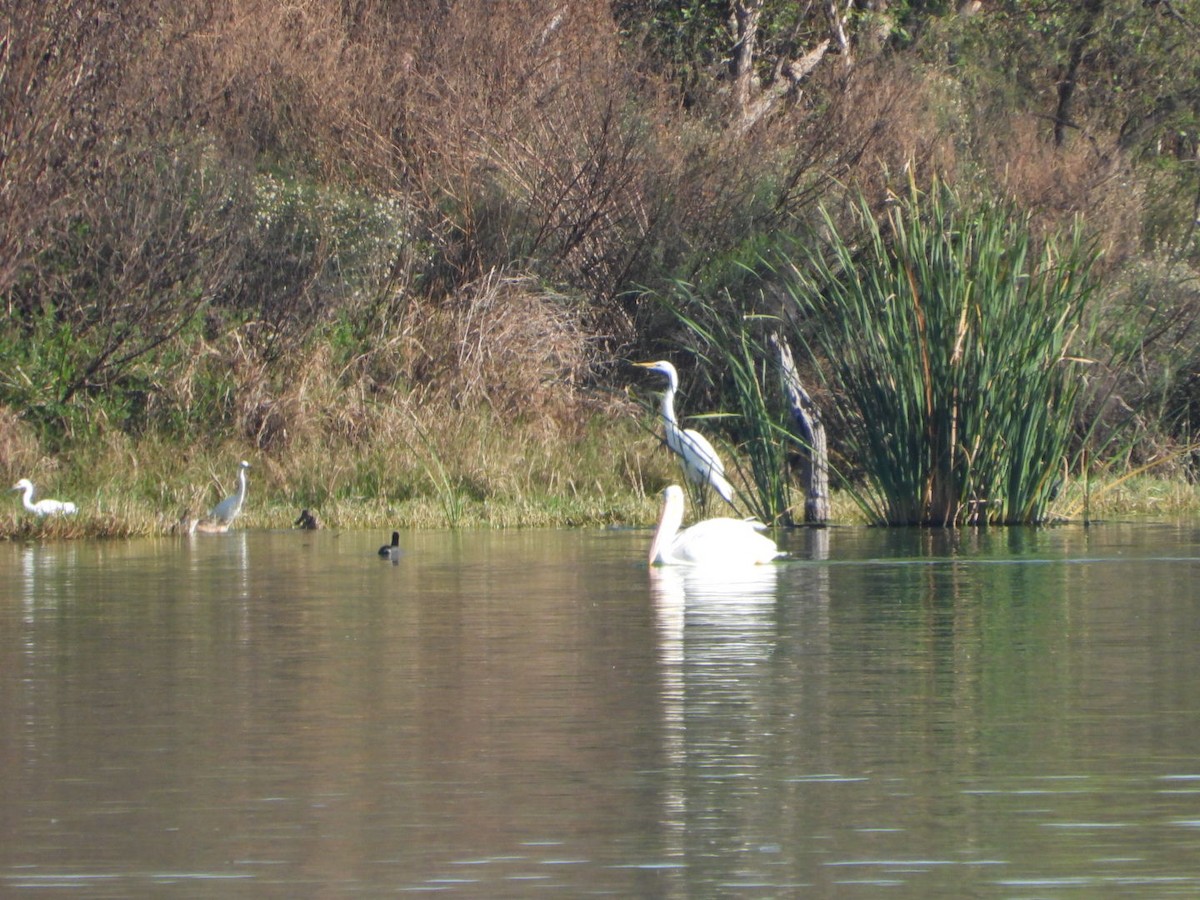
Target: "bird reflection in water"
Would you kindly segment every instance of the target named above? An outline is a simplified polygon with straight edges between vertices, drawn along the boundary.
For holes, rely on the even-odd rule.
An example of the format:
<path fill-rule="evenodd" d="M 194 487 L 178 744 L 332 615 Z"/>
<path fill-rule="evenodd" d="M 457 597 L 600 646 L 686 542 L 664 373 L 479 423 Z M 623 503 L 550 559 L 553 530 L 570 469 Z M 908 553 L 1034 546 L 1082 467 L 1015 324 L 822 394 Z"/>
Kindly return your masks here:
<path fill-rule="evenodd" d="M 754 692 L 761 687 L 755 668 L 770 659 L 775 645 L 778 565 L 761 565 L 713 570 L 700 566 L 667 566 L 650 568 L 648 572 L 656 613 L 663 727 L 663 750 L 669 762 L 663 801 L 663 821 L 679 824 L 678 845 L 684 846 L 691 809 L 699 802 L 685 774 L 698 766 L 719 769 L 732 765 L 725 755 L 740 756 L 720 741 L 704 739 L 707 721 L 722 721 L 712 713 L 733 703 L 753 705 Z"/>

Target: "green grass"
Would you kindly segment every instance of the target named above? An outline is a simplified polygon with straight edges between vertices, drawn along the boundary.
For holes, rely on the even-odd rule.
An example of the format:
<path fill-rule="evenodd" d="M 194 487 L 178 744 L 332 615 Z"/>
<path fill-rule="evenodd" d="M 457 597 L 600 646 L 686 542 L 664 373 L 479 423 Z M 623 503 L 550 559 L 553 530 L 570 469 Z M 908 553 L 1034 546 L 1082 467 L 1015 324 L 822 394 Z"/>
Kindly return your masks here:
<path fill-rule="evenodd" d="M 237 528 L 291 528 L 302 507 L 314 511 L 326 527 L 350 529 L 583 526 L 649 523 L 657 513 L 657 489 L 677 477 L 671 460 L 634 409 L 593 413 L 584 423 L 505 422 L 484 408 L 470 413 L 429 411 L 420 417 L 420 438 L 401 439 L 398 431 L 389 431 L 385 440 L 306 443 L 269 454 L 233 442 L 206 450 L 181 448 L 170 440 L 116 436 L 22 470 L 8 466 L 9 485 L 20 477 L 32 477 L 40 495 L 73 500 L 81 510 L 75 516 L 39 519 L 23 511 L 18 493 L 9 494 L 9 509 L 0 514 L 0 538 L 23 540 L 140 536 L 173 533 L 183 515 L 200 516 L 234 489 L 237 460 L 250 460 L 248 499 Z"/>
<path fill-rule="evenodd" d="M 665 449 L 644 445 L 646 481 L 639 486 L 631 481 L 620 490 L 580 490 L 576 492 L 498 495 L 482 499 L 462 497 L 456 528 L 651 526 L 658 512 L 657 488 L 679 479 Z M 21 511 L 18 495 L 12 495 L 11 509 L 0 515 L 0 540 L 45 541 L 97 538 L 119 539 L 174 534 L 180 510 L 145 499 L 118 499 L 112 483 L 93 494 L 71 494 L 81 503 L 81 513 L 70 517 L 38 519 Z M 1173 520 L 1200 517 L 1200 487 L 1180 478 L 1146 475 L 1128 479 L 1111 479 L 1091 485 L 1090 519 L 1095 522 L 1117 519 Z M 344 530 L 379 530 L 450 527 L 441 496 L 429 493 L 394 502 L 383 498 L 346 497 L 313 507 L 325 528 Z M 291 529 L 301 507 L 291 497 L 286 484 L 252 486 L 247 508 L 236 524 L 237 529 Z M 860 526 L 873 523 L 851 494 L 843 490 L 833 490 L 831 525 Z M 1082 484 L 1069 481 L 1053 505 L 1048 520 L 1081 521 Z M 215 502 L 219 494 L 213 489 L 205 502 Z"/>

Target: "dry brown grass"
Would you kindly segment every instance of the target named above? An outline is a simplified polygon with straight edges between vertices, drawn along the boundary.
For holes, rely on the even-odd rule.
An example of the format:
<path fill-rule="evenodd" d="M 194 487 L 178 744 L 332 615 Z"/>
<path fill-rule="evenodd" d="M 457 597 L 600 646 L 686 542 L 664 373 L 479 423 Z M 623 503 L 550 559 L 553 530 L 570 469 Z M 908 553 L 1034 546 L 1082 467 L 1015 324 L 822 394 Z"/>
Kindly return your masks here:
<path fill-rule="evenodd" d="M 445 299 L 417 299 L 397 330 L 370 339 L 348 357 L 328 339 L 312 340 L 283 359 L 269 360 L 235 328 L 211 341 L 200 339 L 178 355 L 183 363 L 159 377 L 152 412 L 186 411 L 213 398 L 200 394 L 224 391 L 217 410 L 198 410 L 197 416 L 223 418 L 236 438 L 262 452 L 281 453 L 306 442 L 385 442 L 394 437 L 387 409 L 488 409 L 508 420 L 519 419 L 528 427 L 542 420 L 569 421 L 597 406 L 585 387 L 596 352 L 586 325 L 586 306 L 537 283 L 530 277 L 492 273 Z"/>

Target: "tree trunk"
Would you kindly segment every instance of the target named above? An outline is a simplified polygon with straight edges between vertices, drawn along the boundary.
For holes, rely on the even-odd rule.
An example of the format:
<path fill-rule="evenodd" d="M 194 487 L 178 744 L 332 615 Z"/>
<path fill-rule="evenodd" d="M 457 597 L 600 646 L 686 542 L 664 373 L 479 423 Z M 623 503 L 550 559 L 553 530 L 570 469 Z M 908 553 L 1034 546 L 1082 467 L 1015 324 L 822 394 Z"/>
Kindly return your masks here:
<path fill-rule="evenodd" d="M 806 492 L 804 523 L 822 525 L 828 522 L 830 515 L 830 505 L 828 487 L 828 460 L 825 428 L 816 405 L 801 383 L 790 347 L 784 338 L 774 333 L 770 339 L 779 354 L 781 382 L 793 416 L 808 447 L 804 462 L 802 475 Z"/>
<path fill-rule="evenodd" d="M 736 33 L 736 43 L 734 49 L 734 83 L 733 96 L 735 107 L 735 113 L 739 118 L 745 115 L 750 103 L 753 83 L 753 69 L 755 49 L 759 21 L 765 0 L 736 0 L 733 4 L 733 16 Z"/>
<path fill-rule="evenodd" d="M 853 57 L 849 35 L 847 27 L 853 0 L 846 0 L 844 9 L 839 6 L 839 0 L 825 0 L 825 13 L 829 25 L 831 37 L 843 59 L 843 63 L 848 67 L 853 64 Z"/>
<path fill-rule="evenodd" d="M 1078 73 L 1082 63 L 1085 50 L 1093 36 L 1096 23 L 1102 11 L 1103 5 L 1102 0 L 1085 0 L 1083 7 L 1083 19 L 1069 46 L 1067 63 L 1060 74 L 1057 92 L 1057 105 L 1054 120 L 1054 139 L 1056 147 L 1064 144 L 1066 129 L 1074 124 L 1071 120 L 1072 104 L 1077 83 Z"/>

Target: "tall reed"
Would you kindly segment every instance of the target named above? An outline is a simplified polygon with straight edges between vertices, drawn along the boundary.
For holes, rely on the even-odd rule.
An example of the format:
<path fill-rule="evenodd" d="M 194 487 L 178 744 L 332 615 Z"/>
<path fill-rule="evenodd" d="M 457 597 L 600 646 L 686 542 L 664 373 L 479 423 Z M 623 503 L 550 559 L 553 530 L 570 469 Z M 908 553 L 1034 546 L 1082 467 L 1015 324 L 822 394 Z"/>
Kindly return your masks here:
<path fill-rule="evenodd" d="M 826 374 L 841 398 L 842 440 L 865 469 L 867 514 L 879 523 L 938 525 L 1043 522 L 1071 445 L 1082 361 L 1072 351 L 1085 340 L 1095 252 L 1085 245 L 1078 227 L 1067 237 L 1034 244 L 1029 219 L 1007 204 L 967 205 L 952 189 L 935 181 L 925 193 L 912 184 L 878 220 L 862 199 L 853 210 L 853 233 L 841 233 L 828 212 L 823 215 L 826 241 L 796 250 L 787 266 L 786 288 L 803 337 L 824 361 Z"/>

